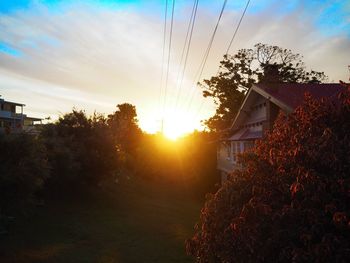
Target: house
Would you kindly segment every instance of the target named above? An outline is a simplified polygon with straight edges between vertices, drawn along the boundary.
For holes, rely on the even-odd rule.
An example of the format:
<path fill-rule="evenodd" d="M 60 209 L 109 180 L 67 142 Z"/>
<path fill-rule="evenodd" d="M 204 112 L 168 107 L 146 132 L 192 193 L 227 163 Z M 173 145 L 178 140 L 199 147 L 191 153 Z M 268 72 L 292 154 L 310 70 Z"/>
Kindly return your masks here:
<path fill-rule="evenodd" d="M 305 97 L 305 93 L 309 93 L 313 98 L 318 99 L 325 97 L 332 97 L 337 98 L 337 95 L 345 88 L 339 84 L 320 84 L 278 83 L 268 84 L 266 83 L 254 84 L 250 90 L 249 90 L 237 115 L 228 131 L 223 139 L 221 139 L 217 150 L 217 168 L 221 173 L 222 181 L 225 181 L 228 175 L 234 170 L 239 168 L 237 161 L 237 155 L 244 152 L 248 149 L 254 147 L 254 141 L 263 138 L 265 131 L 272 129 L 274 123 L 280 112 L 288 114 L 303 103 Z"/>
<path fill-rule="evenodd" d="M 35 126 L 37 124 L 41 124 L 42 119 L 39 118 L 29 117 L 23 113 L 23 109 L 25 105 L 20 103 L 3 100 L 0 96 L 0 134 L 18 133 L 23 131 L 32 133 L 36 131 Z"/>

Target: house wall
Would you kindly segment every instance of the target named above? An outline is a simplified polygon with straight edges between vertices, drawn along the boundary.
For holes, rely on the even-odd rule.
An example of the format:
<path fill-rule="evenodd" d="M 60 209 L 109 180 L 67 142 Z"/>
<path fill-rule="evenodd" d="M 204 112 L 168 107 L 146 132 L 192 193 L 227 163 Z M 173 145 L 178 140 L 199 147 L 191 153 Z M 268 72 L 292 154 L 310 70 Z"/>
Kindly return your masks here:
<path fill-rule="evenodd" d="M 260 95 L 251 103 L 251 105 L 249 108 L 249 112 L 246 119 L 243 122 L 240 127 L 241 128 L 248 128 L 251 132 L 263 131 L 265 126 L 268 119 L 268 109 L 267 109 L 269 102 L 265 98 Z"/>
<path fill-rule="evenodd" d="M 22 125 L 27 126 L 32 126 L 34 124 L 33 121 L 34 120 L 28 119 L 24 119 L 24 124 Z"/>
<path fill-rule="evenodd" d="M 251 94 L 251 98 L 245 104 L 245 108 L 242 109 L 246 117 L 247 118 L 243 119 L 240 126 L 235 128 L 238 130 L 241 129 L 247 129 L 252 132 L 259 132 L 263 133 L 270 125 L 269 118 L 273 117 L 275 120 L 276 109 L 272 106 L 268 100 L 259 94 L 255 93 L 256 94 Z M 254 140 L 242 140 L 240 141 L 226 141 L 221 143 L 218 149 L 217 164 L 217 168 L 222 172 L 222 178 L 236 169 L 240 169 L 238 162 L 237 155 L 246 151 L 254 146 Z"/>
<path fill-rule="evenodd" d="M 13 112 L 11 113 L 16 113 L 16 106 L 12 104 L 6 103 L 6 102 L 2 104 L 1 109 L 1 110 L 6 111 Z"/>
<path fill-rule="evenodd" d="M 238 155 L 244 152 L 253 147 L 254 143 L 255 142 L 250 140 L 250 141 L 244 140 L 246 141 L 228 141 L 222 142 L 218 148 L 217 157 L 217 169 L 221 171 L 222 179 L 233 171 L 240 168 L 240 166 L 238 163 Z"/>
<path fill-rule="evenodd" d="M 23 112 L 23 104 L 19 104 L 5 101 L 4 99 L 0 99 L 0 133 L 18 133 L 24 131 L 26 132 L 37 133 L 38 131 L 37 127 L 35 126 L 36 122 L 42 121 L 40 119 L 27 117 Z"/>
<path fill-rule="evenodd" d="M 0 133 L 17 133 L 21 131 L 22 131 L 22 120 L 20 119 L 16 119 L 0 118 Z"/>
<path fill-rule="evenodd" d="M 217 167 L 218 167 L 220 171 L 227 172 L 232 171 L 233 166 L 232 159 L 232 151 L 231 144 L 227 142 L 221 142 L 218 147 L 217 150 Z"/>

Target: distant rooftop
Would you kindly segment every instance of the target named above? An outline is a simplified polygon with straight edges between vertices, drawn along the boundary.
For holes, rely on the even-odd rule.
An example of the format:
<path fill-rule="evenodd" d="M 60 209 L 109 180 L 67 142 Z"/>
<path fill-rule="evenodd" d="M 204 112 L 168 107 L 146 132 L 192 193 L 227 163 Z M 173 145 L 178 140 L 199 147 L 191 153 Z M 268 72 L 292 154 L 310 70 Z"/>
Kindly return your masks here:
<path fill-rule="evenodd" d="M 25 106 L 25 104 L 14 102 L 8 101 L 2 98 L 0 94 L 0 101 L 2 102 L 6 102 L 6 103 L 18 106 Z"/>

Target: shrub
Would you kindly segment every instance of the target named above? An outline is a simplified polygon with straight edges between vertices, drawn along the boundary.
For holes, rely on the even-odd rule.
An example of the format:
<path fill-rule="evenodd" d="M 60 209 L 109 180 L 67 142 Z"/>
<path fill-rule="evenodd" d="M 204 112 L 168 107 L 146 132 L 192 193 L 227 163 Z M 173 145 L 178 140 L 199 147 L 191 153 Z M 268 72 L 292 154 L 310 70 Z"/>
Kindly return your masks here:
<path fill-rule="evenodd" d="M 52 167 L 52 177 L 50 181 L 50 188 L 54 187 L 58 190 L 66 189 L 69 187 L 75 188 L 77 184 L 94 184 L 98 183 L 104 179 L 110 177 L 116 172 L 117 166 L 117 151 L 111 134 L 108 128 L 106 119 L 101 115 L 96 114 L 88 118 L 83 111 L 72 110 L 72 112 L 64 115 L 56 123 L 45 125 L 41 135 L 48 150 L 49 161 Z"/>
<path fill-rule="evenodd" d="M 288 116 L 279 116 L 272 131 L 249 153 L 243 155 L 241 159 L 244 169 L 233 173 L 229 179 L 216 194 L 210 196 L 201 212 L 200 222 L 197 224 L 195 234 L 187 243 L 187 252 L 196 258 L 198 262 L 347 262 L 350 258 L 350 179 L 349 175 L 350 167 L 350 123 L 348 119 L 350 114 L 350 97 L 348 89 L 342 93 L 337 100 L 324 99 L 319 101 L 314 100 L 307 96 L 304 105 Z"/>
<path fill-rule="evenodd" d="M 0 164 L 0 216 L 3 214 L 7 215 L 20 212 L 24 212 L 35 200 L 35 194 L 42 188 L 44 181 L 49 177 L 49 168 L 47 160 L 46 150 L 42 142 L 37 138 L 31 135 L 25 134 L 19 134 L 17 135 L 12 135 L 0 136 Z"/>

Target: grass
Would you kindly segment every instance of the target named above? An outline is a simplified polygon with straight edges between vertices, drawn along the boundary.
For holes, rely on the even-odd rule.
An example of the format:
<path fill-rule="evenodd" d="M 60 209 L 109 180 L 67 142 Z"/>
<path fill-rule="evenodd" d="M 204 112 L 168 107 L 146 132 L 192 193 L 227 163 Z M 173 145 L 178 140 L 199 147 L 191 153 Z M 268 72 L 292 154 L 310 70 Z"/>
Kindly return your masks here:
<path fill-rule="evenodd" d="M 46 205 L 38 209 L 33 216 L 17 219 L 15 223 L 11 226 L 9 236 L 0 238 L 0 262 L 101 262 L 193 262 L 190 258 L 186 256 L 184 248 L 184 240 L 191 236 L 194 226 L 199 214 L 200 204 L 194 200 L 187 191 L 162 184 L 136 183 L 116 187 L 113 191 L 95 191 L 91 194 L 79 195 L 79 198 L 68 198 L 58 201 L 47 201 Z"/>

